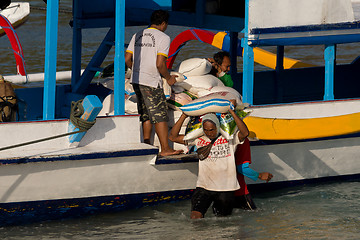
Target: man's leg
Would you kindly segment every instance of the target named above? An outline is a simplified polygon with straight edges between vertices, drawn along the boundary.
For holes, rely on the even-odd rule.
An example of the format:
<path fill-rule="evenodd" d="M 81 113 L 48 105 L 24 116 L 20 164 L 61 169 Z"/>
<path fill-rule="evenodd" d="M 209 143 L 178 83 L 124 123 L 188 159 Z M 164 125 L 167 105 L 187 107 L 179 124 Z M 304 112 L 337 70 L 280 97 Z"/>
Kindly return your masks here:
<path fill-rule="evenodd" d="M 234 191 L 230 191 L 226 192 L 222 192 L 218 194 L 214 202 L 213 207 L 214 214 L 217 216 L 224 216 L 231 215 L 233 209 L 234 201 Z"/>
<path fill-rule="evenodd" d="M 134 85 L 134 89 L 136 94 L 141 99 L 141 103 L 138 99 L 138 108 L 141 115 L 141 120 L 143 124 L 144 143 L 150 143 L 150 138 L 152 131 L 152 124 L 155 124 L 155 131 L 159 139 L 161 150 L 160 155 L 163 156 L 175 155 L 179 154 L 183 152 L 183 150 L 175 150 L 170 147 L 168 141 L 168 127 L 167 123 L 168 119 L 168 110 L 165 96 L 161 88 L 154 88 L 146 86 L 138 85 Z"/>
<path fill-rule="evenodd" d="M 183 152 L 183 150 L 176 150 L 172 149 L 169 145 L 168 138 L 168 126 L 167 122 L 157 122 L 159 123 L 155 123 L 155 131 L 159 139 L 161 150 L 160 155 L 163 156 L 174 155 L 179 154 Z"/>
<path fill-rule="evenodd" d="M 199 219 L 204 217 L 201 212 L 195 211 L 191 211 L 190 219 Z"/>
<path fill-rule="evenodd" d="M 151 138 L 152 129 L 152 125 L 147 111 L 143 95 L 141 88 L 143 88 L 143 86 L 141 86 L 138 84 L 133 84 L 133 88 L 135 92 L 137 100 L 137 106 L 138 112 L 140 115 L 140 121 L 142 122 L 142 126 L 144 143 L 151 144 L 150 140 Z"/>
<path fill-rule="evenodd" d="M 143 133 L 144 143 L 149 144 L 151 144 L 150 140 L 151 138 L 152 129 L 152 125 L 150 121 L 151 120 L 148 120 L 142 123 Z"/>
<path fill-rule="evenodd" d="M 207 210 L 210 206 L 213 200 L 212 199 L 212 192 L 205 189 L 197 187 L 194 192 L 191 199 L 191 213 L 190 217 L 191 219 L 195 219 L 204 218 L 205 214 Z"/>

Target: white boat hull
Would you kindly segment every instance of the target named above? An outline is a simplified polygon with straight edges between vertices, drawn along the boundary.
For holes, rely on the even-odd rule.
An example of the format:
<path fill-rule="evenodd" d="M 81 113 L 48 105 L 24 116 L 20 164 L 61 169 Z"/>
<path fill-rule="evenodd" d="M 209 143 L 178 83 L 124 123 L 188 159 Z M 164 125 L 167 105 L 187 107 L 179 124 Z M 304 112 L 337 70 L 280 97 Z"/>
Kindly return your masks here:
<path fill-rule="evenodd" d="M 0 162 L 0 225 L 15 224 L 38 220 L 53 219 L 106 211 L 116 211 L 183 199 L 188 199 L 196 185 L 198 165 L 195 159 L 184 161 L 177 159 L 157 159 L 158 148 L 140 142 L 140 124 L 137 116 L 99 117 L 96 123 L 87 133 L 77 148 L 70 147 L 66 137 L 2 151 Z M 267 190 L 307 182 L 312 182 L 341 177 L 360 178 L 360 164 L 356 163 L 360 150 L 360 136 L 334 139 L 261 144 L 261 140 L 252 147 L 252 168 L 258 172 L 266 171 L 271 172 L 274 176 L 270 183 L 258 182 L 247 179 L 250 190 L 263 189 Z M 0 140 L 2 147 L 47 137 L 48 134 L 57 135 L 67 131 L 68 120 L 44 121 L 0 124 L 0 131 L 7 137 Z"/>
<path fill-rule="evenodd" d="M 360 136 L 349 138 L 343 138 L 328 140 L 311 141 L 264 145 L 252 146 L 252 163 L 251 168 L 258 171 L 267 171 L 273 173 L 274 177 L 271 182 L 284 182 L 302 180 L 308 180 L 315 181 L 320 178 L 331 177 L 345 176 L 349 175 L 360 174 L 360 165 L 357 158 L 360 152 Z M 254 183 L 249 180 L 249 184 Z"/>

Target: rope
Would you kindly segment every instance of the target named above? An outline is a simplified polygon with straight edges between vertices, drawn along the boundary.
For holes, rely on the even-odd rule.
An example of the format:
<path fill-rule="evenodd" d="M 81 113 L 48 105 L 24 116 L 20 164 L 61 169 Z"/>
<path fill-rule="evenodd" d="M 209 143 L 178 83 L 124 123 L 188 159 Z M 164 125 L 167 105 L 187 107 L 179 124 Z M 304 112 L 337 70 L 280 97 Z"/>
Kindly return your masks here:
<path fill-rule="evenodd" d="M 80 118 L 84 113 L 84 109 L 81 103 L 82 103 L 83 100 L 80 100 L 76 102 L 72 101 L 71 105 L 70 122 L 77 128 L 82 131 L 86 131 L 88 130 L 95 124 L 96 120 L 92 121 L 88 121 Z"/>
<path fill-rule="evenodd" d="M 19 147 L 28 145 L 41 142 L 50 140 L 75 134 L 83 132 L 85 132 L 88 130 L 95 124 L 96 120 L 92 121 L 87 121 L 80 118 L 84 112 L 84 110 L 82 104 L 82 100 L 79 100 L 79 101 L 71 103 L 71 107 L 70 120 L 74 125 L 74 126 L 80 130 L 73 132 L 71 132 L 67 133 L 53 136 L 28 142 L 18 144 L 0 148 L 0 151 L 6 150 Z"/>
<path fill-rule="evenodd" d="M 9 146 L 1 148 L 0 147 L 0 151 L 1 151 L 14 148 L 23 146 L 32 144 L 41 142 L 58 138 L 74 134 L 84 132 L 80 130 L 79 131 L 66 133 L 64 134 L 54 136 L 45 138 L 32 141 L 19 144 Z"/>

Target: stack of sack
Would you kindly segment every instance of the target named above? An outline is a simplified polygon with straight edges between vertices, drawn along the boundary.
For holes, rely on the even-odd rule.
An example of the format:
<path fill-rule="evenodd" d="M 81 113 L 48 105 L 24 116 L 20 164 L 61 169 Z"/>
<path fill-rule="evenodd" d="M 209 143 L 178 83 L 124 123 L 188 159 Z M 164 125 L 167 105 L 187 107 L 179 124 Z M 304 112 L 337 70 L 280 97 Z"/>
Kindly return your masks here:
<path fill-rule="evenodd" d="M 169 107 L 175 111 L 183 112 L 190 117 L 188 121 L 184 123 L 180 133 L 185 134 L 184 140 L 190 140 L 204 135 L 201 125 L 203 115 L 209 113 L 216 113 L 217 116 L 220 122 L 220 132 L 226 139 L 232 139 L 237 129 L 236 123 L 232 116 L 228 111 L 234 107 L 229 100 L 236 99 L 236 109 L 233 109 L 239 117 L 243 118 L 247 116 L 249 112 L 245 108 L 248 106 L 242 102 L 242 96 L 234 89 L 226 86 L 216 77 L 210 74 L 212 67 L 211 63 L 205 59 L 197 58 L 192 58 L 182 62 L 175 68 L 175 72 L 184 76 L 181 81 L 177 81 L 172 88 L 171 98 L 167 100 Z"/>
<path fill-rule="evenodd" d="M 131 83 L 130 82 L 130 78 L 125 78 L 125 112 L 128 114 L 138 114 L 137 105 L 137 101 L 136 96 Z M 110 94 L 104 99 L 103 103 L 103 107 L 98 116 L 109 116 L 114 115 L 114 93 Z M 100 83 L 105 87 L 114 90 L 114 80 L 113 76 L 105 79 Z"/>
<path fill-rule="evenodd" d="M 179 133 L 185 134 L 185 139 L 189 140 L 203 135 L 201 124 L 201 116 L 211 112 L 216 113 L 221 123 L 221 128 L 220 132 L 228 139 L 232 138 L 233 134 L 237 129 L 235 122 L 228 110 L 232 107 L 230 100 L 235 99 L 237 104 L 236 109 L 236 113 L 241 117 L 245 117 L 249 112 L 245 109 L 247 105 L 243 104 L 241 95 L 234 89 L 226 86 L 216 77 L 210 74 L 212 67 L 211 63 L 205 59 L 201 58 L 193 58 L 182 61 L 170 74 L 177 76 L 176 82 L 173 86 L 169 86 L 164 78 L 163 81 L 163 87 L 169 108 L 168 114 L 170 119 L 169 126 L 171 128 L 184 111 L 189 117 Z M 125 112 L 129 114 L 137 114 L 137 105 L 136 96 L 128 78 L 126 78 L 125 85 Z M 99 116 L 113 115 L 113 93 L 103 100 L 103 108 Z M 106 87 L 113 89 L 113 78 L 101 83 Z M 183 147 L 175 146 L 173 147 L 182 149 L 186 151 Z M 157 141 L 155 140 L 155 146 Z"/>

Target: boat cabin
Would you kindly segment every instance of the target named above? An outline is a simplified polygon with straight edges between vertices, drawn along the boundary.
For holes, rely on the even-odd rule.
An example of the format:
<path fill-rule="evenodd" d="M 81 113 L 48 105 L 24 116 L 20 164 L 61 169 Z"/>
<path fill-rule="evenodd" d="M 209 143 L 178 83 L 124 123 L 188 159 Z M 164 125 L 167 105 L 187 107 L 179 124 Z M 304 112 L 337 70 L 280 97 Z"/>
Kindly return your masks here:
<path fill-rule="evenodd" d="M 232 63 L 231 74 L 234 80 L 234 86 L 243 96 L 244 101 L 253 105 L 329 100 L 359 97 L 359 81 L 355 81 L 359 62 L 356 58 L 351 64 L 336 65 L 336 45 L 340 44 L 360 41 L 360 19 L 351 1 L 324 0 L 318 1 L 305 0 L 290 2 L 283 0 L 244 0 L 240 1 L 210 0 L 185 1 L 181 0 L 140 0 L 136 1 L 124 0 L 120 1 L 110 0 L 73 0 L 73 17 L 71 24 L 73 31 L 73 52 L 71 85 L 55 85 L 58 5 L 58 1 L 48 1 L 46 45 L 45 88 L 35 88 L 30 91 L 18 88 L 17 93 L 28 105 L 26 116 L 21 116 L 20 120 L 48 119 L 65 118 L 69 116 L 71 102 L 76 101 L 89 94 L 95 94 L 102 99 L 111 92 L 100 85 L 90 84 L 96 72 L 102 70 L 101 66 L 110 49 L 115 45 L 115 79 L 119 79 L 115 84 L 115 115 L 124 114 L 124 101 L 122 97 L 124 93 L 123 79 L 124 65 L 124 36 L 125 26 L 147 25 L 152 11 L 156 9 L 165 9 L 170 11 L 169 24 L 209 29 L 216 31 L 227 31 L 230 38 L 230 51 Z M 283 59 L 286 45 L 324 45 L 325 66 L 306 68 L 298 68 L 284 69 Z M 108 28 L 108 32 L 82 74 L 81 65 L 82 30 L 88 28 Z M 274 70 L 254 72 L 254 47 L 277 46 L 276 66 Z M 239 51 L 243 58 L 243 70 L 236 68 Z M 43 106 L 36 109 L 28 106 Z M 245 36 L 239 39 L 240 34 Z"/>

